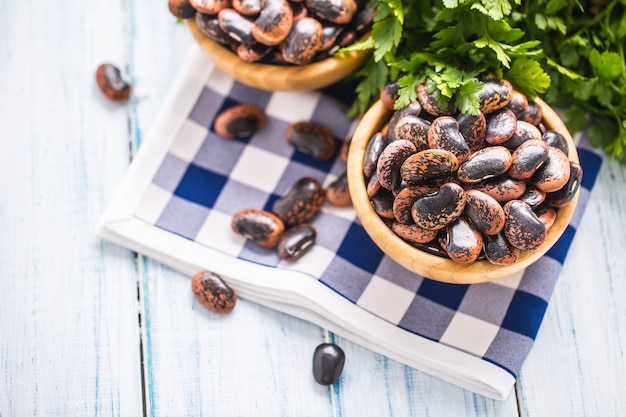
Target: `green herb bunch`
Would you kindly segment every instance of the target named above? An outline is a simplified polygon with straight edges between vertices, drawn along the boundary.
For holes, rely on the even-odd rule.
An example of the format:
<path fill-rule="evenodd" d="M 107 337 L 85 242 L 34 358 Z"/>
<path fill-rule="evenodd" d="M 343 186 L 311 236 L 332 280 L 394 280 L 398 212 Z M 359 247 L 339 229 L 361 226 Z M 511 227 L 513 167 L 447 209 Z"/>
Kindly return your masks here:
<path fill-rule="evenodd" d="M 624 54 L 626 43 L 626 0 L 532 0 L 379 0 L 370 3 L 376 10 L 371 35 L 348 48 L 356 50 L 373 49 L 372 57 L 358 75 L 357 99 L 351 110 L 352 115 L 362 114 L 378 97 L 381 89 L 388 82 L 396 81 L 400 88 L 396 106 L 400 108 L 416 99 L 416 85 L 429 78 L 428 87 L 444 108 L 450 100 L 462 113 L 477 114 L 479 104 L 475 93 L 482 87 L 481 74 L 489 72 L 500 78 L 505 78 L 530 98 L 541 97 L 550 105 L 567 107 L 565 114 L 566 124 L 572 133 L 590 127 L 590 135 L 595 145 L 601 147 L 609 155 L 626 164 L 626 67 Z"/>

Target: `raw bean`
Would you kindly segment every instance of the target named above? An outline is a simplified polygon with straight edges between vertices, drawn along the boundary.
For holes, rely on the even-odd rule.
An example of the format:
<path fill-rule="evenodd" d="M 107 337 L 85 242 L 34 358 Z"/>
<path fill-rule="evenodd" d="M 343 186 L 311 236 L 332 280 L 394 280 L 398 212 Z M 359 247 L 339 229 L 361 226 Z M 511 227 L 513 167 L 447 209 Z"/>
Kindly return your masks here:
<path fill-rule="evenodd" d="M 392 190 L 398 187 L 401 181 L 400 168 L 403 162 L 412 154 L 416 152 L 416 147 L 412 142 L 405 140 L 397 140 L 388 144 L 383 150 L 377 162 L 377 168 L 378 180 L 382 186 L 389 190 Z"/>
<path fill-rule="evenodd" d="M 192 277 L 191 284 L 192 292 L 199 303 L 209 310 L 218 313 L 227 313 L 233 310 L 236 305 L 237 297 L 235 293 L 222 279 L 219 275 L 209 271 L 205 270 L 197 273 Z"/>
<path fill-rule="evenodd" d="M 317 179 L 307 176 L 300 179 L 286 192 L 284 196 L 278 199 L 273 203 L 272 212 L 278 216 L 284 223 L 288 227 L 307 222 L 315 216 L 323 204 L 325 199 L 325 194 L 321 183 Z"/>
<path fill-rule="evenodd" d="M 541 167 L 548 158 L 548 147 L 545 142 L 539 139 L 533 139 L 527 141 L 522 144 L 513 152 L 511 165 L 508 171 L 508 175 L 516 179 L 527 179 L 531 178 L 539 167 Z"/>
<path fill-rule="evenodd" d="M 516 131 L 517 127 L 517 120 L 514 113 L 506 107 L 495 111 L 486 117 L 486 128 L 485 141 L 490 145 L 499 145 L 504 143 L 510 139 Z"/>
<path fill-rule="evenodd" d="M 231 223 L 231 227 L 234 232 L 251 240 L 263 247 L 270 248 L 275 247 L 279 236 L 283 233 L 285 226 L 282 220 L 277 216 L 269 212 L 259 209 L 249 208 L 238 211 L 234 214 Z"/>
<path fill-rule="evenodd" d="M 277 254 L 282 260 L 294 261 L 298 259 L 311 249 L 315 242 L 317 233 L 315 228 L 308 224 L 299 224 L 285 230 L 278 240 L 277 245 Z"/>
<path fill-rule="evenodd" d="M 394 196 L 389 190 L 383 188 L 373 196 L 370 199 L 372 206 L 378 215 L 383 218 L 388 219 L 395 219 L 393 210 Z"/>
<path fill-rule="evenodd" d="M 184 19 L 193 17 L 196 13 L 196 9 L 191 4 L 190 0 L 168 0 L 168 7 L 171 14 L 180 19 Z"/>
<path fill-rule="evenodd" d="M 369 30 L 370 30 L 373 23 L 376 12 L 376 9 L 373 7 L 365 7 L 357 11 L 348 25 L 355 31 L 358 33 L 364 33 Z M 357 6 L 359 3 L 357 0 Z"/>
<path fill-rule="evenodd" d="M 233 106 L 221 112 L 216 118 L 214 124 L 214 130 L 216 134 L 223 138 L 228 139 L 244 138 L 250 136 L 265 126 L 265 116 L 262 109 L 254 105 L 244 103 Z"/>
<path fill-rule="evenodd" d="M 303 17 L 293 22 L 291 30 L 285 40 L 281 45 L 281 52 L 285 61 L 296 65 L 302 65 L 311 62 L 316 54 L 322 48 L 322 26 L 320 22 L 310 17 Z"/>
<path fill-rule="evenodd" d="M 545 163 L 538 169 L 532 179 L 537 188 L 547 193 L 555 192 L 565 186 L 569 179 L 570 175 L 570 162 L 566 155 L 559 149 L 550 146 L 548 149 L 548 156 Z"/>
<path fill-rule="evenodd" d="M 428 132 L 428 144 L 431 149 L 441 149 L 446 150 L 454 154 L 457 158 L 459 163 L 463 163 L 470 156 L 470 150 L 469 146 L 461 134 L 459 125 L 456 119 L 450 116 L 440 116 L 433 121 Z"/>
<path fill-rule="evenodd" d="M 511 245 L 502 232 L 495 235 L 485 235 L 483 241 L 483 248 L 486 259 L 491 263 L 497 265 L 510 265 L 516 263 L 519 258 L 520 250 Z"/>
<path fill-rule="evenodd" d="M 239 57 L 243 60 L 247 62 L 255 62 L 259 61 L 265 57 L 272 50 L 270 46 L 264 45 L 259 43 L 255 43 L 250 45 L 240 44 L 236 47 L 236 52 Z"/>
<path fill-rule="evenodd" d="M 390 128 L 393 129 L 393 133 L 394 140 L 405 139 L 413 143 L 416 147 L 416 151 L 421 151 L 429 148 L 428 139 L 428 133 L 431 126 L 431 123 L 421 117 L 409 114 L 404 116 L 396 121 Z"/>
<path fill-rule="evenodd" d="M 380 92 L 379 97 L 382 103 L 386 108 L 390 110 L 394 110 L 395 103 L 398 97 L 399 86 L 397 82 L 393 81 L 395 82 L 390 82 L 384 85 Z"/>
<path fill-rule="evenodd" d="M 428 185 L 410 185 L 399 190 L 394 199 L 392 209 L 395 218 L 398 222 L 408 224 L 413 222 L 411 211 L 414 203 L 419 198 L 428 195 L 435 194 L 439 189 L 439 187 Z"/>
<path fill-rule="evenodd" d="M 335 140 L 330 132 L 325 127 L 318 123 L 307 121 L 293 123 L 287 127 L 285 137 L 288 143 L 298 151 L 311 156 L 314 160 L 325 161 L 331 159 L 335 154 L 337 145 Z"/>
<path fill-rule="evenodd" d="M 435 98 L 434 89 L 429 92 L 429 85 L 432 81 L 428 78 L 422 83 L 418 84 L 417 89 L 417 97 L 419 102 L 424 110 L 431 115 L 436 117 L 445 115 L 449 116 L 456 113 L 456 109 L 452 103 L 453 102 L 448 102 L 446 107 L 442 108 Z"/>
<path fill-rule="evenodd" d="M 462 187 L 454 183 L 449 183 L 442 186 L 436 194 L 422 197 L 416 200 L 412 208 L 412 215 L 413 219 L 418 226 L 428 230 L 436 230 L 444 228 L 458 218 L 465 208 L 466 201 L 466 197 Z"/>
<path fill-rule="evenodd" d="M 536 188 L 533 184 L 528 184 L 525 192 L 518 199 L 522 201 L 534 208 L 538 206 L 544 202 L 546 198 L 546 193 Z"/>
<path fill-rule="evenodd" d="M 219 11 L 218 15 L 219 27 L 233 39 L 238 42 L 249 45 L 256 42 L 252 35 L 252 31 L 254 24 L 252 20 L 240 14 L 235 10 L 231 8 L 226 8 Z"/>
<path fill-rule="evenodd" d="M 330 385 L 336 381 L 341 375 L 345 362 L 345 353 L 340 347 L 332 343 L 322 343 L 316 347 L 313 355 L 312 366 L 312 370 L 315 381 L 319 384 L 324 385 Z"/>
<path fill-rule="evenodd" d="M 540 124 L 543 118 L 543 113 L 541 107 L 537 103 L 533 101 L 529 101 L 528 106 L 526 110 L 518 113 L 516 115 L 519 120 L 525 121 L 534 125 L 537 126 Z"/>
<path fill-rule="evenodd" d="M 430 181 L 434 179 L 451 175 L 458 169 L 459 165 L 457 157 L 452 153 L 448 151 L 440 149 L 427 149 L 409 156 L 403 163 L 400 168 L 401 179 L 410 184 L 422 183 Z"/>
<path fill-rule="evenodd" d="M 357 10 L 357 3 L 353 0 L 306 0 L 307 8 L 313 13 L 325 20 L 337 24 L 346 24 L 351 21 Z"/>
<path fill-rule="evenodd" d="M 487 179 L 495 177 L 502 174 L 508 170 L 511 164 L 512 158 L 510 153 L 504 146 L 490 146 L 482 149 L 472 154 L 459 168 L 457 174 L 459 180 L 464 183 L 475 184 Z"/>
<path fill-rule="evenodd" d="M 506 108 L 510 109 L 512 111 L 516 114 L 526 111 L 528 107 L 528 99 L 524 94 L 516 90 L 512 91 L 511 101 L 507 104 Z"/>
<path fill-rule="evenodd" d="M 198 12 L 195 18 L 196 24 L 199 30 L 211 39 L 232 49 L 236 48 L 237 42 L 232 38 L 220 27 L 218 18 L 214 15 L 210 15 Z"/>
<path fill-rule="evenodd" d="M 477 190 L 466 190 L 467 201 L 463 215 L 475 226 L 478 231 L 487 235 L 494 235 L 498 233 L 503 229 L 505 221 L 505 217 L 503 209 L 499 202 L 489 195 Z"/>
<path fill-rule="evenodd" d="M 277 45 L 284 41 L 292 28 L 293 20 L 293 11 L 286 0 L 263 0 L 260 13 L 254 22 L 251 32 L 252 36 L 259 42 L 263 44 L 272 46 Z"/>
<path fill-rule="evenodd" d="M 218 14 L 221 10 L 230 7 L 232 1 L 228 0 L 189 0 L 191 4 L 197 11 L 205 14 L 214 15 Z"/>
<path fill-rule="evenodd" d="M 493 80 L 486 80 L 482 88 L 477 94 L 480 101 L 480 111 L 486 115 L 496 111 L 508 105 L 512 98 L 513 88 L 509 81 L 503 79 L 501 80 Z"/>
<path fill-rule="evenodd" d="M 369 197 L 373 197 L 382 187 L 379 181 L 378 180 L 378 175 L 377 170 L 374 170 L 374 171 L 368 182 L 366 189 L 367 193 Z"/>
<path fill-rule="evenodd" d="M 535 209 L 535 213 L 540 221 L 545 225 L 546 231 L 550 229 L 554 223 L 556 219 L 557 214 L 555 209 L 550 207 L 542 206 Z"/>
<path fill-rule="evenodd" d="M 570 169 L 570 175 L 567 183 L 560 189 L 555 192 L 548 194 L 546 198 L 549 206 L 558 208 L 563 207 L 569 204 L 579 189 L 582 178 L 582 168 L 579 164 L 569 161 Z"/>
<path fill-rule="evenodd" d="M 123 101 L 129 98 L 133 87 L 122 78 L 120 70 L 115 65 L 108 63 L 104 63 L 99 66 L 96 71 L 96 81 L 99 88 L 104 95 L 109 99 L 115 101 Z"/>
<path fill-rule="evenodd" d="M 567 141 L 564 136 L 560 133 L 552 130 L 549 130 L 543 134 L 541 138 L 547 145 L 560 149 L 565 155 L 569 155 L 569 146 Z"/>
<path fill-rule="evenodd" d="M 451 259 L 459 263 L 470 263 L 476 260 L 482 249 L 483 245 L 483 240 L 481 235 L 475 227 L 464 218 L 459 218 L 446 227 L 446 232 L 440 240 L 441 245 Z"/>
<path fill-rule="evenodd" d="M 523 195 L 526 189 L 526 181 L 514 179 L 505 174 L 497 177 L 485 180 L 475 184 L 467 185 L 467 189 L 475 189 L 483 192 L 491 196 L 501 203 L 516 199 Z"/>
<path fill-rule="evenodd" d="M 381 132 L 377 132 L 370 140 L 367 145 L 365 150 L 364 163 L 363 173 L 366 178 L 370 178 L 371 176 L 376 170 L 378 159 L 384 148 L 386 146 L 386 142 L 385 138 Z"/>
<path fill-rule="evenodd" d="M 408 105 L 403 108 L 398 110 L 393 113 L 387 125 L 387 132 L 382 134 L 387 138 L 388 143 L 396 139 L 394 135 L 393 127 L 397 122 L 398 120 L 407 115 L 419 116 L 422 111 L 422 107 L 419 101 L 413 101 Z"/>
<path fill-rule="evenodd" d="M 529 205 L 518 200 L 514 200 L 507 202 L 504 206 L 504 211 L 506 219 L 505 225 L 503 231 L 508 241 L 515 247 L 523 251 L 528 251 L 536 249 L 544 242 L 546 235 L 546 229 L 543 223 L 537 217 Z"/>
<path fill-rule="evenodd" d="M 258 15 L 261 10 L 261 0 L 232 0 L 231 6 L 237 11 L 241 14 L 245 16 L 254 16 Z"/>
<path fill-rule="evenodd" d="M 517 127 L 513 135 L 505 142 L 501 145 L 506 147 L 509 151 L 513 152 L 523 143 L 529 140 L 541 139 L 542 135 L 539 129 L 535 125 L 521 120 L 517 120 Z"/>
<path fill-rule="evenodd" d="M 437 235 L 438 231 L 427 230 L 422 228 L 418 226 L 414 223 L 408 224 L 399 222 L 395 221 L 397 222 L 392 222 L 391 229 L 395 234 L 404 240 L 410 243 L 418 244 L 422 244 L 427 243 L 433 240 Z"/>
<path fill-rule="evenodd" d="M 337 40 L 339 36 L 344 28 L 338 25 L 326 22 L 322 22 L 322 45 L 320 49 L 322 51 L 327 51 L 336 45 Z"/>
<path fill-rule="evenodd" d="M 483 113 L 479 111 L 477 115 L 461 114 L 457 116 L 457 121 L 459 125 L 459 130 L 464 139 L 467 143 L 471 152 L 475 152 L 481 148 L 482 148 L 486 134 L 486 119 Z"/>
<path fill-rule="evenodd" d="M 326 201 L 335 206 L 343 207 L 350 206 L 352 202 L 348 187 L 347 173 L 345 172 L 326 187 L 325 196 L 326 194 Z"/>

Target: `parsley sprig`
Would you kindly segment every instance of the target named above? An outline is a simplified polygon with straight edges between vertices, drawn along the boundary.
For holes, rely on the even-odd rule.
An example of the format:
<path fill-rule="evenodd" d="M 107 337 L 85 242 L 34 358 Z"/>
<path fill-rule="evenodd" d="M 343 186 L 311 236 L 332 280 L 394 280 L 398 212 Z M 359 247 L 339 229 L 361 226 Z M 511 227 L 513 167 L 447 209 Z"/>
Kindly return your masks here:
<path fill-rule="evenodd" d="M 626 164 L 626 67 L 625 62 L 626 34 L 626 0 L 460 0 L 381 0 L 370 2 L 376 10 L 371 36 L 353 45 L 349 49 L 373 49 L 372 58 L 358 74 L 357 100 L 351 110 L 352 115 L 362 114 L 377 98 L 382 85 L 390 81 L 398 81 L 400 88 L 397 106 L 401 107 L 416 99 L 416 85 L 428 78 L 438 101 L 443 105 L 450 101 L 464 113 L 475 114 L 479 104 L 475 95 L 482 85 L 479 75 L 487 71 L 507 79 L 530 98 L 541 97 L 551 105 L 567 107 L 565 114 L 566 124 L 572 133 L 590 127 L 590 134 L 596 146 L 602 147 L 608 154 Z"/>

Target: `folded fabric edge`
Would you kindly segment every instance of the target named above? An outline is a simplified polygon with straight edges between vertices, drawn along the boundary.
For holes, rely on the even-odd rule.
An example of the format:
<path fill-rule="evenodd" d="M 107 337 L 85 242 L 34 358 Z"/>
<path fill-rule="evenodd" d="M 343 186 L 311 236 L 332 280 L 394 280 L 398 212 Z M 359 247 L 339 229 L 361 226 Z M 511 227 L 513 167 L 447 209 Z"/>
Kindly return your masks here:
<path fill-rule="evenodd" d="M 308 275 L 295 271 L 281 270 L 234 258 L 157 228 L 134 218 L 119 218 L 98 225 L 97 234 L 104 239 L 152 258 L 190 276 L 202 269 L 209 269 L 218 274 L 243 298 L 313 323 L 333 332 L 357 344 L 411 367 L 480 395 L 503 401 L 508 397 L 515 382 L 514 376 L 499 366 L 467 353 L 398 328 L 355 305 Z M 259 275 L 263 276 L 263 287 L 257 286 Z"/>

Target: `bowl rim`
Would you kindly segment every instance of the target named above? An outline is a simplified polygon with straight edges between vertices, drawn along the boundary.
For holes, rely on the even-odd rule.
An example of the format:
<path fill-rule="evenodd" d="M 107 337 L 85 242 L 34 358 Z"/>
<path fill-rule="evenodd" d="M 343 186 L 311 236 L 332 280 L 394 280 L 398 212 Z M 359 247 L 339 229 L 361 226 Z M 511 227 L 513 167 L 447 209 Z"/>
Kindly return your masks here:
<path fill-rule="evenodd" d="M 375 133 L 380 131 L 393 112 L 388 109 L 378 99 L 362 117 L 353 134 L 349 150 L 347 164 L 348 187 L 356 213 L 365 230 L 375 243 L 385 254 L 405 268 L 421 276 L 438 281 L 456 284 L 470 284 L 487 282 L 514 274 L 526 268 L 545 254 L 556 242 L 566 229 L 574 213 L 580 192 L 580 188 L 569 204 L 557 210 L 557 218 L 548 232 L 545 240 L 541 246 L 533 251 L 521 253 L 518 261 L 514 264 L 505 266 L 495 265 L 485 260 L 477 261 L 467 264 L 458 263 L 449 259 L 424 252 L 412 246 L 393 233 L 375 211 L 370 203 L 363 177 L 363 170 L 365 151 L 368 142 Z M 556 112 L 541 99 L 536 98 L 535 102 L 541 107 L 543 114 L 543 122 L 549 130 L 555 130 L 565 137 L 569 146 L 569 161 L 579 163 L 576 147 L 572 138 L 565 125 Z M 368 203 L 359 204 L 359 201 Z"/>
<path fill-rule="evenodd" d="M 218 68 L 239 82 L 255 88 L 271 91 L 303 91 L 320 89 L 335 83 L 351 75 L 364 65 L 371 55 L 373 50 L 351 51 L 336 55 L 305 65 L 292 66 L 282 65 L 276 65 L 254 62 L 247 62 L 243 60 L 229 49 L 205 35 L 197 26 L 195 17 L 184 19 L 185 23 L 195 40 Z"/>

